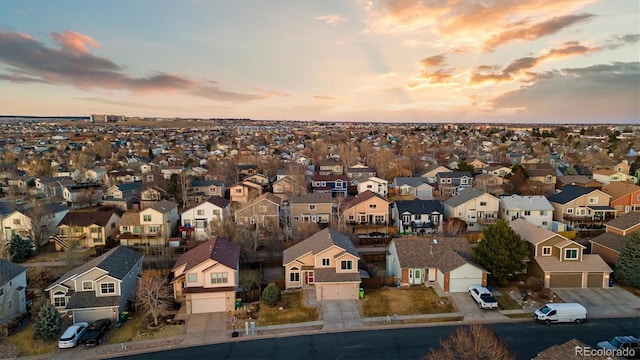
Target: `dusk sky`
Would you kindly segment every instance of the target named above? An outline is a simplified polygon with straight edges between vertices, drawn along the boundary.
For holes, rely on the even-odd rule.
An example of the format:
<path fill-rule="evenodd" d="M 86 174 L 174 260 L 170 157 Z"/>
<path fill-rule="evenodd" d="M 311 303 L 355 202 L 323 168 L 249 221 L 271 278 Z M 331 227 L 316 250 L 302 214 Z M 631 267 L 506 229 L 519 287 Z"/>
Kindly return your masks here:
<path fill-rule="evenodd" d="M 88 115 L 93 113 L 151 117 L 241 118 L 283 120 L 379 121 L 383 122 L 640 123 L 640 0 L 579 1 L 575 0 L 314 0 L 182 0 L 74 0 L 1 0 L 0 5 L 0 115 Z"/>

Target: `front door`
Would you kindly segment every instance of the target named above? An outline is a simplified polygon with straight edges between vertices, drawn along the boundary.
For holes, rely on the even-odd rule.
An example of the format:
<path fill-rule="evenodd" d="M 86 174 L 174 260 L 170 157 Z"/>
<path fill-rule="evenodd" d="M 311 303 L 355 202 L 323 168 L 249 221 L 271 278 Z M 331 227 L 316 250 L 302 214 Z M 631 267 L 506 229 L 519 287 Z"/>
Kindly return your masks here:
<path fill-rule="evenodd" d="M 435 282 L 436 280 L 436 270 L 435 268 L 432 268 L 428 269 L 428 273 L 427 274 L 429 283 L 430 282 Z"/>
<path fill-rule="evenodd" d="M 306 271 L 304 276 L 305 280 L 305 285 L 309 285 L 314 284 L 314 272 L 312 271 Z"/>

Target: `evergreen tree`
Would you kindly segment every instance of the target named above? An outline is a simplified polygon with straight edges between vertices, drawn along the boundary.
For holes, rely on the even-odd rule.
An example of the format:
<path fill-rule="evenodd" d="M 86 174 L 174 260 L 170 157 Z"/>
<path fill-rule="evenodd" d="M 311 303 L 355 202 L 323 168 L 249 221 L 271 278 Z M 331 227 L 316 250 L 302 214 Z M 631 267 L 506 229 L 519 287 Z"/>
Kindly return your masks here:
<path fill-rule="evenodd" d="M 14 235 L 12 239 L 11 239 L 9 251 L 10 251 L 12 261 L 18 263 L 27 260 L 31 253 L 32 243 L 28 240 L 23 239 L 18 235 Z"/>
<path fill-rule="evenodd" d="M 34 325 L 33 339 L 48 340 L 55 340 L 57 337 L 61 329 L 63 321 L 60 314 L 54 305 L 50 304 L 46 304 L 41 307 Z"/>
<path fill-rule="evenodd" d="M 473 256 L 474 260 L 487 269 L 500 285 L 506 285 L 509 279 L 518 272 L 524 270 L 524 266 L 523 260 L 528 256 L 529 252 L 527 243 L 511 228 L 505 220 L 499 219 L 496 223 L 486 227 L 483 231 L 483 238 L 473 250 Z"/>
<path fill-rule="evenodd" d="M 265 289 L 262 294 L 262 302 L 267 305 L 271 306 L 275 306 L 281 298 L 281 294 L 280 290 L 276 285 L 275 283 L 269 283 Z"/>
<path fill-rule="evenodd" d="M 620 252 L 617 262 L 616 261 L 615 274 L 616 280 L 623 284 L 638 287 L 640 287 L 640 231 L 636 231 L 631 236 Z"/>

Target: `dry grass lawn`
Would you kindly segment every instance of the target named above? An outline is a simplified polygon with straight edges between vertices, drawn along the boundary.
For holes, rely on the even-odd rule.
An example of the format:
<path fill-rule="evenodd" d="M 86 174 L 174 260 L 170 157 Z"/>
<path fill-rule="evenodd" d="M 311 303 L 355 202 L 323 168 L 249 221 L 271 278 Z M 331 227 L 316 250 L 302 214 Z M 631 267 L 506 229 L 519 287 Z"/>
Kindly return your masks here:
<path fill-rule="evenodd" d="M 114 344 L 126 342 L 136 341 L 157 339 L 180 335 L 184 334 L 184 325 L 164 325 L 156 330 L 149 330 L 142 324 L 142 315 L 138 313 L 132 314 L 132 318 L 123 323 L 120 328 L 113 327 L 105 340 L 105 343 L 110 344 Z"/>
<path fill-rule="evenodd" d="M 500 310 L 511 310 L 522 309 L 522 306 L 521 306 L 514 300 L 508 295 L 503 295 L 501 296 L 495 296 L 495 299 L 498 301 Z"/>
<path fill-rule="evenodd" d="M 299 291 L 294 292 L 283 292 L 282 297 L 278 305 L 274 306 L 268 306 L 264 304 L 260 304 L 259 317 L 257 321 L 257 325 L 262 326 L 274 325 L 315 321 L 318 319 L 318 313 L 316 308 L 310 307 L 306 307 L 303 302 L 303 292 Z M 278 310 L 281 306 L 284 310 Z"/>
<path fill-rule="evenodd" d="M 389 288 L 377 290 L 367 290 L 362 301 L 363 313 L 365 317 L 373 317 L 391 315 L 395 314 L 400 315 L 410 315 L 427 314 L 450 313 L 455 312 L 449 297 L 439 297 L 432 288 L 418 287 L 411 287 L 409 288 Z"/>
<path fill-rule="evenodd" d="M 33 340 L 33 327 L 31 324 L 24 327 L 14 334 L 2 340 L 4 342 L 16 345 L 18 349 L 18 352 L 20 357 L 44 354 L 53 352 L 57 345 L 57 340 L 49 341 Z"/>

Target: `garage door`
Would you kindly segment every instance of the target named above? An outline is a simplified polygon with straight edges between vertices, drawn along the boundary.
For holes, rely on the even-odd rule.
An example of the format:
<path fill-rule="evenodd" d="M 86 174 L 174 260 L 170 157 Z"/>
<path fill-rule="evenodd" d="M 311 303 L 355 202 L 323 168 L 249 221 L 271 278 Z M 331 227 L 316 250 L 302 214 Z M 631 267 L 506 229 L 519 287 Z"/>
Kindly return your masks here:
<path fill-rule="evenodd" d="M 550 279 L 550 287 L 553 288 L 576 288 L 574 287 L 582 288 L 582 273 L 564 273 L 562 274 L 551 274 Z"/>
<path fill-rule="evenodd" d="M 191 313 L 194 314 L 200 313 L 219 312 L 226 312 L 226 301 L 224 297 L 219 298 L 194 299 L 191 300 Z"/>
<path fill-rule="evenodd" d="M 97 309 L 80 309 L 74 310 L 74 322 L 80 322 L 82 321 L 91 323 L 92 322 L 101 319 L 108 319 L 115 320 L 113 317 L 113 310 L 110 308 L 101 308 Z"/>
<path fill-rule="evenodd" d="M 357 299 L 357 293 L 354 285 L 346 284 L 348 285 L 321 285 L 321 300 L 332 300 L 353 299 Z"/>
<path fill-rule="evenodd" d="M 592 288 L 602 288 L 603 286 L 603 278 L 604 274 L 600 273 L 588 273 L 587 287 Z"/>
<path fill-rule="evenodd" d="M 451 278 L 449 284 L 449 292 L 468 292 L 471 285 L 482 285 L 482 278 Z"/>

